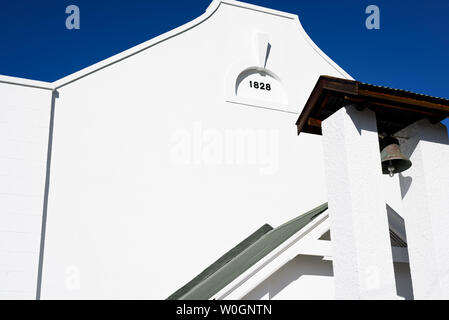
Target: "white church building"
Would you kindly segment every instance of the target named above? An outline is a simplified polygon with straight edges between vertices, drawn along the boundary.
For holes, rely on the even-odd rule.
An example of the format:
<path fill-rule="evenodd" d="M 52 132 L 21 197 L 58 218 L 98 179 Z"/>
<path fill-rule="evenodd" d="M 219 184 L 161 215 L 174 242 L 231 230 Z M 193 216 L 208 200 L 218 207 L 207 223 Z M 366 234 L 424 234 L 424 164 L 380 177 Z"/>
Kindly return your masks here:
<path fill-rule="evenodd" d="M 180 27 L 66 77 L 50 83 L 0 75 L 0 299 L 449 299 L 449 141 L 445 126 L 439 122 L 449 116 L 449 100 L 357 82 L 321 51 L 308 36 L 295 15 L 231 0 L 214 0 L 200 17 Z"/>

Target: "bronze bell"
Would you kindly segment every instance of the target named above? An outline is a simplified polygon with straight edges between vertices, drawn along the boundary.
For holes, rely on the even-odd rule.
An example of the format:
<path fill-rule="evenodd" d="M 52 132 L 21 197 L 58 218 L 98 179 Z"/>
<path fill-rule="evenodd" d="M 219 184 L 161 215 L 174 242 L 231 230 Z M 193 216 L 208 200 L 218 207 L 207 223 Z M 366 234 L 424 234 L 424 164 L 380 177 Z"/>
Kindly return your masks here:
<path fill-rule="evenodd" d="M 382 169 L 383 174 L 389 174 L 392 178 L 395 173 L 399 173 L 405 171 L 411 167 L 412 163 L 408 158 L 401 153 L 399 146 L 399 140 L 391 136 L 387 136 L 380 140 L 381 157 Z"/>

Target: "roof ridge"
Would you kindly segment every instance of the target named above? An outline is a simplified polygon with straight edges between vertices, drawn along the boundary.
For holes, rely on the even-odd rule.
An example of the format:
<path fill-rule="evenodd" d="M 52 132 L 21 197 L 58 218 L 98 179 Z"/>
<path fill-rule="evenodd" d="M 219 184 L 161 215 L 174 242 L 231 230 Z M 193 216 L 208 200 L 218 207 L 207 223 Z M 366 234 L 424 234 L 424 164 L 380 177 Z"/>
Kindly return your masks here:
<path fill-rule="evenodd" d="M 326 202 L 322 204 L 294 218 L 288 221 L 273 229 L 274 230 L 276 230 L 297 221 L 304 217 L 313 213 L 316 214 L 310 219 L 312 220 L 323 212 L 328 208 L 328 202 Z M 318 214 L 317 212 L 318 210 Z"/>

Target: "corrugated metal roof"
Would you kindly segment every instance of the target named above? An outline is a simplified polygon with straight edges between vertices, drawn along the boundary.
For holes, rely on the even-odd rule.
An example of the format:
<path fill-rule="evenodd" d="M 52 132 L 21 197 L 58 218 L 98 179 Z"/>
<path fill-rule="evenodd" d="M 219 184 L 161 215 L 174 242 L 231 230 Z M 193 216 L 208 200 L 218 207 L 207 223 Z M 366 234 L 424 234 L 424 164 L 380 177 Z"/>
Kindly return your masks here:
<path fill-rule="evenodd" d="M 186 295 L 194 288 L 199 284 L 204 281 L 221 268 L 259 239 L 265 234 L 274 229 L 270 225 L 266 224 L 260 228 L 221 257 L 211 265 L 189 282 L 167 298 L 167 299 L 172 300 L 182 299 Z"/>
<path fill-rule="evenodd" d="M 440 97 L 423 94 L 407 90 L 394 88 L 385 86 L 377 85 L 361 82 L 359 82 L 359 84 L 364 86 L 373 88 L 382 89 L 391 93 L 395 93 L 398 95 L 412 95 L 418 97 L 420 97 L 425 100 L 430 100 L 428 99 L 434 100 L 438 100 L 441 102 L 448 103 L 449 99 Z"/>
<path fill-rule="evenodd" d="M 328 204 L 325 203 L 305 213 L 274 229 L 270 225 L 266 224 L 259 229 L 220 258 L 196 277 L 167 298 L 169 300 L 205 300 L 210 298 L 268 254 L 328 209 Z M 398 235 L 394 231 L 390 230 L 390 237 L 391 245 L 397 247 L 407 247 L 407 243 Z"/>
<path fill-rule="evenodd" d="M 282 225 L 265 233 L 258 237 L 261 233 L 267 230 L 271 226 L 266 225 L 247 238 L 244 242 L 251 238 L 246 244 L 241 243 L 230 251 L 187 284 L 166 299 L 173 299 L 192 300 L 196 299 L 201 300 L 208 299 L 211 297 L 264 257 L 322 213 L 328 209 L 327 203 L 322 205 Z"/>

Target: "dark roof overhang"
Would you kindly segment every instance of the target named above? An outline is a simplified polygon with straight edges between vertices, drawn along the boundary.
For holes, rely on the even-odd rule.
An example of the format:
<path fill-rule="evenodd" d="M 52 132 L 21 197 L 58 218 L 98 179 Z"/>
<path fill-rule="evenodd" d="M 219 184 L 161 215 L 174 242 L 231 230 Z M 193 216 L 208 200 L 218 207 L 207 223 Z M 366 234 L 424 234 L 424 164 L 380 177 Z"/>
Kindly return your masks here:
<path fill-rule="evenodd" d="M 413 123 L 427 117 L 433 123 L 440 122 L 449 116 L 449 100 L 411 92 L 407 91 L 372 85 L 357 81 L 326 76 L 321 76 L 317 82 L 301 114 L 296 123 L 299 135 L 302 132 L 321 135 L 321 122 L 344 106 L 352 105 L 361 110 L 367 108 L 371 109 L 376 113 L 378 132 L 381 133 L 393 134 Z"/>

